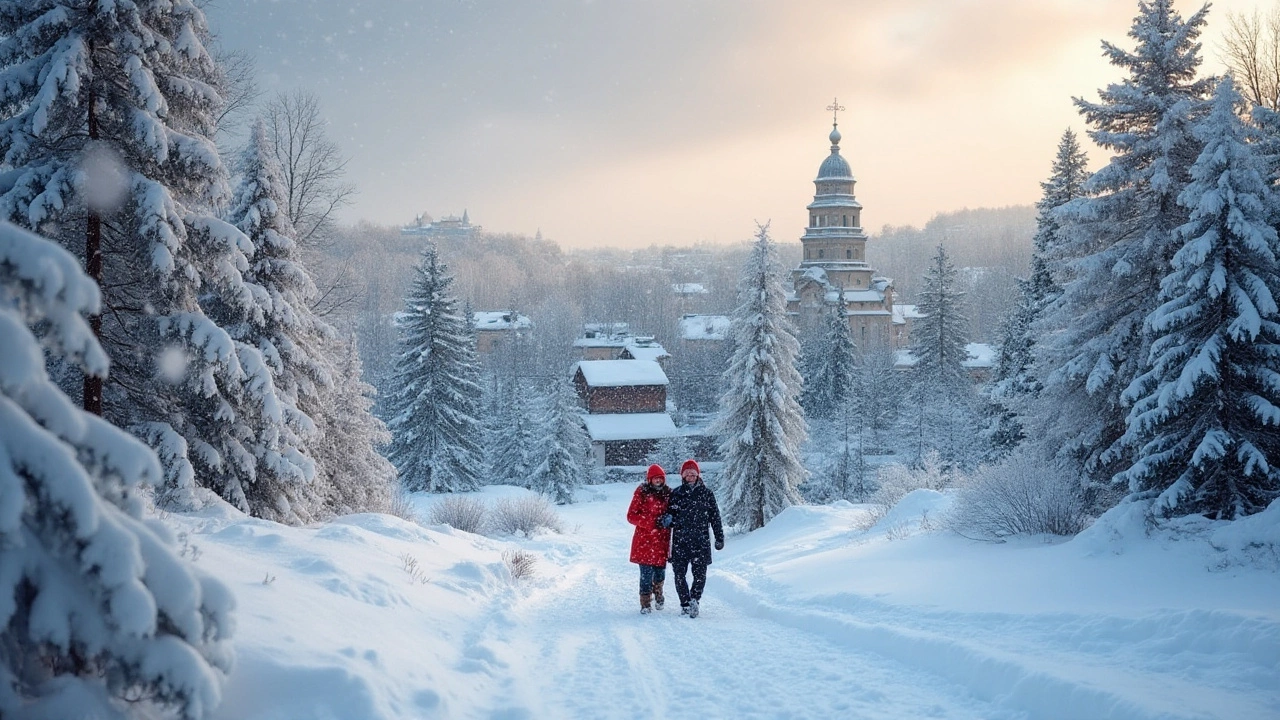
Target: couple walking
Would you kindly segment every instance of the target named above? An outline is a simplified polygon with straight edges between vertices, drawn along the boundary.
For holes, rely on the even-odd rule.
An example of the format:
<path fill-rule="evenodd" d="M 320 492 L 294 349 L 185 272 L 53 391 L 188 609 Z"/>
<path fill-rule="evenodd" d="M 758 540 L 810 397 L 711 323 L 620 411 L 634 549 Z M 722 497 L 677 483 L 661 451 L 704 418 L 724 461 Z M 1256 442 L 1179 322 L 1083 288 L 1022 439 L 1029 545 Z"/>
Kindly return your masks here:
<path fill-rule="evenodd" d="M 690 458 L 681 465 L 681 485 L 673 490 L 667 486 L 665 471 L 656 463 L 648 468 L 645 482 L 637 488 L 627 513 L 627 521 L 635 526 L 629 561 L 640 565 L 640 598 L 642 615 L 650 613 L 653 605 L 662 610 L 664 602 L 665 565 L 670 561 L 683 614 L 696 618 L 706 578 L 707 568 L 712 561 L 708 529 L 714 534 L 716 551 L 724 548 L 724 533 L 715 496 L 703 483 L 698 464 Z M 692 566 L 693 584 L 688 585 L 687 574 Z"/>

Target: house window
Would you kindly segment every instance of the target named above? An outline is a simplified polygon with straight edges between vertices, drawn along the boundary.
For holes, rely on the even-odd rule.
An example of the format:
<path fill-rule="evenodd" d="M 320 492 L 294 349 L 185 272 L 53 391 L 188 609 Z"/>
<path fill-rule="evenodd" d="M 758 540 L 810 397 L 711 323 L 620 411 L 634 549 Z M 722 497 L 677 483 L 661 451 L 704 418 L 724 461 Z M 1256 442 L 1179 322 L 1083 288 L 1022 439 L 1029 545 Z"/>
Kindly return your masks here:
<path fill-rule="evenodd" d="M 818 256 L 821 260 L 824 256 L 824 252 L 823 248 L 818 250 Z"/>

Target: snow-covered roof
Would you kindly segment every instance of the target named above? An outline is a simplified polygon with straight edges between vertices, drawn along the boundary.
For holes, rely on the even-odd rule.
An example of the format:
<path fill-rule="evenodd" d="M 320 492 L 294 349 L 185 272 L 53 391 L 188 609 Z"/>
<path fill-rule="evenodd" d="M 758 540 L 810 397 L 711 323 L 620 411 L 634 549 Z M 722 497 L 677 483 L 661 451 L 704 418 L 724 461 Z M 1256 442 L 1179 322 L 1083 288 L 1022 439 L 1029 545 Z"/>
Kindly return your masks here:
<path fill-rule="evenodd" d="M 573 347 L 603 347 L 622 348 L 629 344 L 631 340 L 631 336 L 601 336 L 597 337 L 585 337 L 576 339 L 573 343 Z"/>
<path fill-rule="evenodd" d="M 968 343 L 965 348 L 970 358 L 961 364 L 967 368 L 989 368 L 994 367 L 996 361 L 997 351 L 992 345 L 984 343 Z"/>
<path fill-rule="evenodd" d="M 672 357 L 661 344 L 650 339 L 647 341 L 639 341 L 630 343 L 625 347 L 623 352 L 632 358 L 638 360 L 645 360 L 656 361 L 663 358 Z"/>
<path fill-rule="evenodd" d="M 625 335 L 629 334 L 629 327 L 628 323 L 622 322 L 614 323 L 584 323 L 584 336 L 589 337 L 602 334 L 605 335 Z"/>
<path fill-rule="evenodd" d="M 621 348 L 634 341 L 635 337 L 630 333 L 628 324 L 623 322 L 616 323 L 584 323 L 582 336 L 576 339 L 573 343 L 574 347 L 606 347 Z"/>
<path fill-rule="evenodd" d="M 882 290 L 870 289 L 865 290 L 847 290 L 843 293 L 845 302 L 875 303 L 882 303 L 884 300 L 884 293 Z M 832 291 L 828 292 L 825 299 L 830 302 L 835 302 L 838 298 L 837 291 Z"/>
<path fill-rule="evenodd" d="M 967 359 L 961 362 L 962 367 L 973 369 L 985 369 L 994 367 L 996 360 L 997 350 L 992 346 L 985 343 L 966 343 Z M 906 349 L 895 350 L 895 367 L 904 368 L 914 367 L 919 361 L 910 350 Z"/>
<path fill-rule="evenodd" d="M 907 319 L 916 319 L 926 317 L 918 309 L 917 305 L 901 304 L 895 304 L 893 308 L 893 321 L 896 325 L 905 323 Z"/>
<path fill-rule="evenodd" d="M 668 413 L 622 413 L 620 414 L 586 414 L 582 416 L 586 425 L 588 433 L 592 441 L 639 440 L 664 438 L 680 434 Z"/>
<path fill-rule="evenodd" d="M 499 310 L 497 311 L 479 311 L 473 313 L 473 324 L 478 331 L 493 330 L 529 329 L 534 325 L 527 316 L 515 314 L 508 310 Z"/>
<path fill-rule="evenodd" d="M 656 361 L 636 359 L 632 360 L 585 360 L 578 363 L 574 374 L 581 372 L 588 387 L 619 387 L 668 385 L 668 379 L 661 366 Z"/>
<path fill-rule="evenodd" d="M 676 283 L 672 285 L 674 294 L 685 295 L 708 294 L 709 290 L 703 285 L 699 283 Z"/>
<path fill-rule="evenodd" d="M 681 338 L 685 340 L 726 340 L 730 328 L 731 320 L 728 316 L 720 315 L 708 315 L 686 314 L 679 320 L 679 333 Z"/>

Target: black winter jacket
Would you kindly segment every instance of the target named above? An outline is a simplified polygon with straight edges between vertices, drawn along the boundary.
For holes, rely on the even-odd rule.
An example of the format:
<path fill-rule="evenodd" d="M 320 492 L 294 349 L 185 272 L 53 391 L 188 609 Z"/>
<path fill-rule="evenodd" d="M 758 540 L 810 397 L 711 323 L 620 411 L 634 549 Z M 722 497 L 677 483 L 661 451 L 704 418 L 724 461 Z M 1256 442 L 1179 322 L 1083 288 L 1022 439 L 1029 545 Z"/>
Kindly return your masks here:
<path fill-rule="evenodd" d="M 702 561 L 711 564 L 711 547 L 708 531 L 709 527 L 718 543 L 723 543 L 724 535 L 720 512 L 714 495 L 700 479 L 691 484 L 682 483 L 672 491 L 667 510 L 672 516 L 672 545 L 670 560 Z"/>

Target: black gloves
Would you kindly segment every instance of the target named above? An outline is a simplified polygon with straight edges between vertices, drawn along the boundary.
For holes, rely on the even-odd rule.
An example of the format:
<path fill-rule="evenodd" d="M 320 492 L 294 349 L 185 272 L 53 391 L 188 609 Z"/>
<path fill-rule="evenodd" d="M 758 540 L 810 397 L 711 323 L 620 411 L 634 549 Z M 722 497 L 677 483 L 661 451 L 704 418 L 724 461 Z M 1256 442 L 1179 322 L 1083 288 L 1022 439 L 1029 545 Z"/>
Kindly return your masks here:
<path fill-rule="evenodd" d="M 714 544 L 715 550 L 719 551 L 724 549 L 724 539 L 716 539 Z"/>
<path fill-rule="evenodd" d="M 656 519 L 656 527 L 669 528 L 673 523 L 673 519 L 671 513 L 666 513 Z"/>

